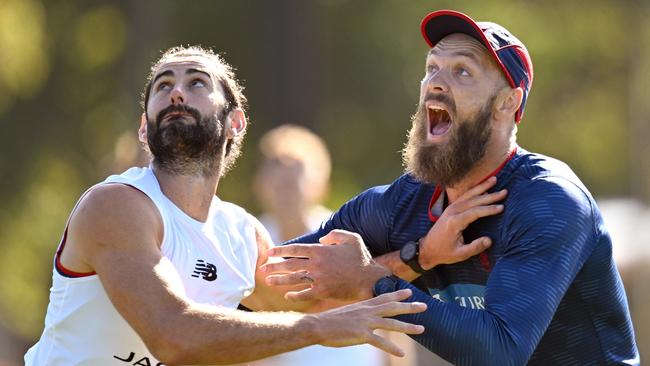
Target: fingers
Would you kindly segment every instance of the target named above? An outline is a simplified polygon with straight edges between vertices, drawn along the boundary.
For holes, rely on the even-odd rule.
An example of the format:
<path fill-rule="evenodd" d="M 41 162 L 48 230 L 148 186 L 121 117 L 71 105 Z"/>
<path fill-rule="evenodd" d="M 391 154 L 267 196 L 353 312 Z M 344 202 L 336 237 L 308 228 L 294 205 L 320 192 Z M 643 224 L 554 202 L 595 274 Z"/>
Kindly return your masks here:
<path fill-rule="evenodd" d="M 470 243 L 465 245 L 461 245 L 457 250 L 457 254 L 459 255 L 458 261 L 463 261 L 469 258 L 479 254 L 491 246 L 492 242 L 489 237 L 482 237 L 477 239 L 476 239 Z"/>
<path fill-rule="evenodd" d="M 466 200 L 472 197 L 474 197 L 482 194 L 495 185 L 497 181 L 496 177 L 492 176 L 481 183 L 473 187 L 464 193 L 458 200 Z"/>
<path fill-rule="evenodd" d="M 400 301 L 408 299 L 412 295 L 412 291 L 409 289 L 403 289 L 397 291 L 383 294 L 378 296 L 371 299 L 366 300 L 360 303 L 371 306 L 378 305 L 394 301 Z"/>
<path fill-rule="evenodd" d="M 460 230 L 463 230 L 471 223 L 482 217 L 490 216 L 498 214 L 502 212 L 505 206 L 501 204 L 496 204 L 498 205 L 479 206 L 468 210 L 456 216 Z"/>
<path fill-rule="evenodd" d="M 288 292 L 284 294 L 285 299 L 292 301 L 306 301 L 317 300 L 318 298 L 316 292 L 313 288 L 309 288 L 304 290 L 296 292 L 294 291 Z"/>
<path fill-rule="evenodd" d="M 367 343 L 372 345 L 388 353 L 398 357 L 403 357 L 405 354 L 403 350 L 391 341 L 373 333 L 369 337 Z"/>
<path fill-rule="evenodd" d="M 310 284 L 314 282 L 314 279 L 305 271 L 301 271 L 299 272 L 291 273 L 279 275 L 271 275 L 265 278 L 266 284 L 270 286 L 289 286 L 305 284 Z"/>
<path fill-rule="evenodd" d="M 420 334 L 424 332 L 425 328 L 423 325 L 407 323 L 396 319 L 384 318 L 377 324 L 376 329 L 380 329 L 408 334 Z"/>
<path fill-rule="evenodd" d="M 303 258 L 290 258 L 283 261 L 272 263 L 268 263 L 260 266 L 260 271 L 266 273 L 289 272 L 308 271 L 309 269 L 310 260 Z"/>
<path fill-rule="evenodd" d="M 309 258 L 317 248 L 322 245 L 316 244 L 291 244 L 289 245 L 274 247 L 268 250 L 267 254 L 272 257 L 298 257 Z"/>
<path fill-rule="evenodd" d="M 495 192 L 487 194 L 483 194 L 478 196 L 471 199 L 472 206 L 482 206 L 487 205 L 498 202 L 502 200 L 506 197 L 507 193 L 507 189 L 502 189 L 502 190 Z"/>
<path fill-rule="evenodd" d="M 423 312 L 427 309 L 427 305 L 425 303 L 417 302 L 392 302 L 390 303 L 384 304 L 377 306 L 376 313 L 383 317 L 393 317 L 398 315 L 419 313 Z"/>
<path fill-rule="evenodd" d="M 360 239 L 359 235 L 355 233 L 344 230 L 336 229 L 331 231 L 326 235 L 319 239 L 320 243 L 326 245 L 341 244 L 347 242 L 352 242 L 359 241 Z"/>

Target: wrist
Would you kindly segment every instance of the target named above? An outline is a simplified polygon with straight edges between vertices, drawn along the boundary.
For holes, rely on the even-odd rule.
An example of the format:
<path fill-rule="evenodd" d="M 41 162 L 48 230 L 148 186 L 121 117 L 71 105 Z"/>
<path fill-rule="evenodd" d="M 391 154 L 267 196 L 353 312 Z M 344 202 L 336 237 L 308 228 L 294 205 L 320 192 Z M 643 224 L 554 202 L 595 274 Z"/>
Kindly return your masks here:
<path fill-rule="evenodd" d="M 425 245 L 426 236 L 419 240 L 420 245 L 419 248 L 419 263 L 422 268 L 426 271 L 430 270 L 438 264 L 435 260 L 431 253 L 431 245 Z"/>
<path fill-rule="evenodd" d="M 317 313 L 315 314 L 304 314 L 298 321 L 296 325 L 297 329 L 296 333 L 301 335 L 300 337 L 308 342 L 303 346 L 307 346 L 316 344 L 320 344 L 324 341 L 322 338 L 321 324 L 323 320 L 322 317 L 322 313 Z"/>
<path fill-rule="evenodd" d="M 422 274 L 426 272 L 426 269 L 422 267 L 420 259 L 420 240 L 415 241 L 410 241 L 404 244 L 400 250 L 400 258 L 404 264 L 411 268 L 415 273 Z"/>
<path fill-rule="evenodd" d="M 386 276 L 381 278 L 377 280 L 373 287 L 373 296 L 379 296 L 383 294 L 393 292 L 398 289 L 398 284 L 399 278 L 393 275 L 389 275 L 391 276 Z"/>
<path fill-rule="evenodd" d="M 382 278 L 393 274 L 388 268 L 376 263 L 372 263 L 366 270 L 364 275 L 365 279 L 359 293 L 359 300 L 363 300 L 372 298 L 374 296 L 373 292 L 373 288 L 377 281 Z"/>

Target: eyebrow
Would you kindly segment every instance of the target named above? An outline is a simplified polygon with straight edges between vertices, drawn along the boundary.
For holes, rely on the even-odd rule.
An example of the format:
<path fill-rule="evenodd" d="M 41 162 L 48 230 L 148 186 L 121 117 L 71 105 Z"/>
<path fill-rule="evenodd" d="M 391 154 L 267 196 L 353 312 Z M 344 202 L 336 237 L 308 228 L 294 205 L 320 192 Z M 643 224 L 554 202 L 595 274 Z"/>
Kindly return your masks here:
<path fill-rule="evenodd" d="M 168 70 L 156 75 L 151 84 L 152 85 L 154 85 L 159 78 L 166 76 L 172 76 L 174 75 L 173 71 L 169 70 Z"/>
<path fill-rule="evenodd" d="M 167 70 L 155 76 L 155 77 L 152 82 L 152 85 L 156 83 L 156 81 L 162 77 L 169 76 L 173 76 L 175 73 L 171 70 Z M 185 74 L 188 75 L 198 73 L 202 74 L 209 78 L 210 78 L 210 74 L 202 70 L 200 70 L 195 68 L 191 68 L 186 70 Z"/>
<path fill-rule="evenodd" d="M 207 72 L 199 69 L 191 68 L 186 71 L 186 75 L 194 74 L 195 73 L 199 73 L 204 75 L 210 79 L 211 79 L 211 75 Z"/>

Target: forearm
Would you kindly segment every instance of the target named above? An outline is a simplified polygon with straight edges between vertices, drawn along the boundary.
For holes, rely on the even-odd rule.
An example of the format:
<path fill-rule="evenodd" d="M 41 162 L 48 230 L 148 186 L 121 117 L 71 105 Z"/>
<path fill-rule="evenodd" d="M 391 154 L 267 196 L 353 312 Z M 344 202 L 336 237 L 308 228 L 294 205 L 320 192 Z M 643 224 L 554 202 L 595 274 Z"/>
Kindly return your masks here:
<path fill-rule="evenodd" d="M 173 334 L 168 337 L 160 337 L 163 341 L 157 344 L 157 357 L 167 364 L 227 364 L 250 361 L 301 348 L 318 342 L 317 322 L 314 316 L 290 312 L 264 312 L 254 313 L 203 305 L 192 305 L 187 311 L 170 322 L 168 333 Z"/>
<path fill-rule="evenodd" d="M 394 251 L 374 258 L 377 263 L 387 268 L 396 276 L 406 281 L 410 282 L 414 280 L 421 275 L 414 271 L 400 259 L 399 251 Z"/>
<path fill-rule="evenodd" d="M 486 310 L 473 309 L 461 307 L 455 304 L 446 303 L 433 298 L 405 281 L 399 281 L 396 289 L 412 288 L 413 294 L 407 301 L 415 301 L 427 303 L 427 311 L 419 314 L 396 316 L 399 320 L 425 326 L 425 332 L 411 337 L 432 352 L 455 364 L 464 365 L 524 365 L 528 360 L 538 341 L 535 336 L 526 336 L 513 326 L 503 317 Z"/>

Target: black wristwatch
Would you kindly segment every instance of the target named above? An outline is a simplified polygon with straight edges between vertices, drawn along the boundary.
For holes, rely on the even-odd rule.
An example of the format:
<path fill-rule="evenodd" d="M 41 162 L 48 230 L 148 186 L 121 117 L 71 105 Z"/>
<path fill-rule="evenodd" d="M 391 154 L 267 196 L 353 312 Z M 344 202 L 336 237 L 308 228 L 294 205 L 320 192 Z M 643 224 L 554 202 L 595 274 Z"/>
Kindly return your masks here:
<path fill-rule="evenodd" d="M 381 278 L 377 281 L 373 287 L 373 294 L 375 297 L 383 294 L 393 292 L 397 290 L 398 278 L 393 275 L 387 276 Z"/>
<path fill-rule="evenodd" d="M 420 274 L 422 274 L 426 272 L 419 263 L 419 240 L 417 241 L 410 241 L 405 244 L 400 250 L 400 259 L 406 264 L 414 271 Z"/>

